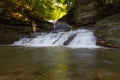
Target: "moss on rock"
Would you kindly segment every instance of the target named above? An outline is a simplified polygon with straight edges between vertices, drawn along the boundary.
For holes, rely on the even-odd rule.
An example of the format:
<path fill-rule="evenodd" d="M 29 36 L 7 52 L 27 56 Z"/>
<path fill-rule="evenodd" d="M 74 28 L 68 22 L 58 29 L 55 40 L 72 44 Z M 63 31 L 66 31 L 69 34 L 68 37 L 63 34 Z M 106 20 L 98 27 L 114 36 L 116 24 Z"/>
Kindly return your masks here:
<path fill-rule="evenodd" d="M 94 25 L 97 38 L 98 38 L 98 42 L 97 42 L 99 45 L 111 47 L 120 47 L 120 13 L 113 15 L 105 18 L 99 21 Z"/>

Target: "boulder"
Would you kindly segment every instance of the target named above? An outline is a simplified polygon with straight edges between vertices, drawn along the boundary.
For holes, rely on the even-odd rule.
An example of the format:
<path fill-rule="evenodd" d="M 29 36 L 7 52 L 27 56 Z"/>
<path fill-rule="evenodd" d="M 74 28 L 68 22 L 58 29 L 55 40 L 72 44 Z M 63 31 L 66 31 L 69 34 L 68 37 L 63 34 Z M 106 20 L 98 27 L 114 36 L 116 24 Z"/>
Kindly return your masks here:
<path fill-rule="evenodd" d="M 105 18 L 97 22 L 94 26 L 95 30 L 95 34 L 96 34 L 98 41 L 97 39 L 97 44 L 100 45 L 110 47 L 117 47 L 118 48 L 119 47 L 120 49 L 120 13 L 113 15 Z"/>
<path fill-rule="evenodd" d="M 71 30 L 72 27 L 70 25 L 66 23 L 58 23 L 54 28 L 55 31 L 67 31 Z"/>

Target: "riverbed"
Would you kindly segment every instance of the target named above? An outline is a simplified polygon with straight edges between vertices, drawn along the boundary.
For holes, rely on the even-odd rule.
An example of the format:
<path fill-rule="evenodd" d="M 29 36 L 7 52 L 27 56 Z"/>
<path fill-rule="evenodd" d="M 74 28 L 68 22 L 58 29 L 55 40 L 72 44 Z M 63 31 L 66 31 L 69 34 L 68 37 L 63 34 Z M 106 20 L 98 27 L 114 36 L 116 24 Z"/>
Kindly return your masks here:
<path fill-rule="evenodd" d="M 116 49 L 100 48 L 93 49 L 79 48 L 74 49 L 70 48 L 62 47 L 32 47 L 14 46 L 0 46 L 0 80 L 120 80 L 120 49 Z"/>

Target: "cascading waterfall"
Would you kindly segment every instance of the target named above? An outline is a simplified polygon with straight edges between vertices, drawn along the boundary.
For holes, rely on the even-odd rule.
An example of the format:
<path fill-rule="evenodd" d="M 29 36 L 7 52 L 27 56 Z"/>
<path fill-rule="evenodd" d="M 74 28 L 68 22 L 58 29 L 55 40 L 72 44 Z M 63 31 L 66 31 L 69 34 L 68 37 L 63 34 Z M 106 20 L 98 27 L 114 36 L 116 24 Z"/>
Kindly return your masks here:
<path fill-rule="evenodd" d="M 94 35 L 93 31 L 84 29 L 79 29 L 77 30 L 66 32 L 50 33 L 44 33 L 40 35 L 35 36 L 37 37 L 31 38 L 23 38 L 18 41 L 14 42 L 13 45 L 29 46 L 41 46 L 39 47 L 44 46 L 63 46 L 77 48 L 96 48 L 99 46 L 96 46 L 96 37 Z"/>

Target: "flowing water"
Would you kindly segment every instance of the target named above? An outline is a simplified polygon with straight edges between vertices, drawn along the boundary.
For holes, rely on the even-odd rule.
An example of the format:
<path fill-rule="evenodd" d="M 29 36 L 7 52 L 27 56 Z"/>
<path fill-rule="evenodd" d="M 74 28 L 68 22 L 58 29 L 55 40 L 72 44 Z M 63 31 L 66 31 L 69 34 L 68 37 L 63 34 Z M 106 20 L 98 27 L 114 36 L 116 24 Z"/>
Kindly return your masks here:
<path fill-rule="evenodd" d="M 14 46 L 0 46 L 0 80 L 120 80 L 120 49 L 101 49 L 88 49 L 82 48 L 84 49 L 78 48 L 76 49 L 64 47 L 26 47 L 18 46 L 20 47 Z"/>
<path fill-rule="evenodd" d="M 93 31 L 85 29 L 79 29 L 77 30 L 66 32 L 50 33 L 48 34 L 49 33 L 44 33 L 40 35 L 35 36 L 37 37 L 31 38 L 23 38 L 18 41 L 17 41 L 12 45 L 16 45 L 29 46 L 63 46 L 77 48 L 98 48 L 98 46 L 96 46 L 96 39 L 94 35 Z"/>

